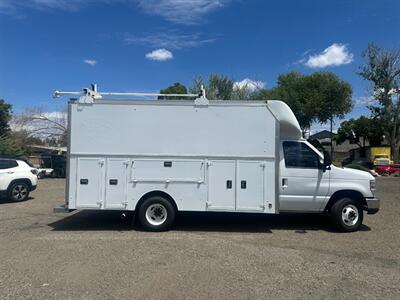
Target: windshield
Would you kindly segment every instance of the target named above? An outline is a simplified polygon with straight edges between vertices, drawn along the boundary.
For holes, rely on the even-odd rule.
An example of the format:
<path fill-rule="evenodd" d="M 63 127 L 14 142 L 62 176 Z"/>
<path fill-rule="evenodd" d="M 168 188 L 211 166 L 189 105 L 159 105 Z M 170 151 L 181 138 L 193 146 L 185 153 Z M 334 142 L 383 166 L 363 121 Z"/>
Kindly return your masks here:
<path fill-rule="evenodd" d="M 388 156 L 386 155 L 376 155 L 375 158 L 388 158 Z"/>
<path fill-rule="evenodd" d="M 324 157 L 323 153 L 322 153 L 315 147 L 309 142 L 308 141 L 304 141 L 305 145 L 306 144 L 314 151 L 321 157 L 319 158 L 323 158 Z"/>

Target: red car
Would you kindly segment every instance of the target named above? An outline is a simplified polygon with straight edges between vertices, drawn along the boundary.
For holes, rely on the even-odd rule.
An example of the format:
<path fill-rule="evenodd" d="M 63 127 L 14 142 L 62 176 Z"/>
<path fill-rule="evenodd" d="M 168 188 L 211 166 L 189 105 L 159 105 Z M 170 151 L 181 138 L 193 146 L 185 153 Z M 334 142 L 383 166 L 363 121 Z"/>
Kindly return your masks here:
<path fill-rule="evenodd" d="M 389 175 L 396 174 L 400 175 L 400 164 L 392 164 L 388 165 L 375 166 L 375 171 L 380 175 Z"/>

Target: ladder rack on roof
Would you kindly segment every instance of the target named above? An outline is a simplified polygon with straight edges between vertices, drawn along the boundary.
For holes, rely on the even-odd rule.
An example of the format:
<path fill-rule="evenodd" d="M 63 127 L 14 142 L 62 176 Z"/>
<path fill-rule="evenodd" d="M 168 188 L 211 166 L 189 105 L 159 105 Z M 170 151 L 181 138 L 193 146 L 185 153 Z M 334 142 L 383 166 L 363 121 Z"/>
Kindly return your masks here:
<path fill-rule="evenodd" d="M 96 84 L 92 84 L 90 88 L 84 88 L 82 92 L 76 92 L 60 91 L 56 90 L 53 94 L 53 98 L 58 98 L 62 96 L 69 95 L 79 95 L 78 102 L 81 103 L 92 103 L 96 100 L 102 99 L 104 95 L 105 96 L 124 96 L 145 97 L 150 96 L 159 97 L 157 96 L 166 97 L 174 97 L 191 98 L 195 98 L 195 104 L 200 105 L 207 105 L 208 101 L 205 94 L 205 90 L 203 85 L 201 86 L 201 90 L 199 94 L 173 94 L 151 93 L 138 93 L 134 92 L 130 93 L 116 92 L 98 92 Z"/>

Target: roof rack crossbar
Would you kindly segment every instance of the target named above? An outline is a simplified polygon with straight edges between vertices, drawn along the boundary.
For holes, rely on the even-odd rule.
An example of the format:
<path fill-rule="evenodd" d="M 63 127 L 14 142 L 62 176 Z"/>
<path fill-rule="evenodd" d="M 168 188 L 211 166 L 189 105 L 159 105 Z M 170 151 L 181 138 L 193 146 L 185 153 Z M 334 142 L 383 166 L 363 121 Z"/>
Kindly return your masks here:
<path fill-rule="evenodd" d="M 103 96 L 128 96 L 147 97 L 151 96 L 156 97 L 172 97 L 191 98 L 195 98 L 196 104 L 203 105 L 209 103 L 205 95 L 205 91 L 204 86 L 201 86 L 200 93 L 196 94 L 191 93 L 187 94 L 176 94 L 154 93 L 149 93 L 127 92 L 98 92 L 96 84 L 92 84 L 90 88 L 84 88 L 82 92 L 62 91 L 57 90 L 53 93 L 53 97 L 56 98 L 67 95 L 79 95 L 78 102 L 85 103 L 93 103 L 94 100 L 102 99 Z"/>

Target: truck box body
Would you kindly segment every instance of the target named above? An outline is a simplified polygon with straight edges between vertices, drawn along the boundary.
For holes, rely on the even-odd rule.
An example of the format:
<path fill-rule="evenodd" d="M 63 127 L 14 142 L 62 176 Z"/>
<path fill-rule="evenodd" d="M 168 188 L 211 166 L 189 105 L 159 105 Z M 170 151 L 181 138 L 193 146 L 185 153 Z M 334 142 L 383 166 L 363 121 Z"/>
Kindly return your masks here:
<path fill-rule="evenodd" d="M 147 193 L 160 190 L 173 198 L 179 211 L 233 211 L 275 213 L 279 210 L 278 188 L 280 123 L 266 102 L 210 101 L 208 105 L 197 105 L 192 101 L 134 101 L 103 100 L 88 104 L 72 100 L 69 104 L 69 151 L 67 195 L 69 209 L 102 209 L 135 210 L 138 201 Z M 294 117 L 289 108 L 290 117 Z"/>
<path fill-rule="evenodd" d="M 68 144 L 66 205 L 54 209 L 59 212 L 79 209 L 135 211 L 141 224 L 148 230 L 158 231 L 168 229 L 178 211 L 216 211 L 262 213 L 269 214 L 283 212 L 330 212 L 341 231 L 356 231 L 362 223 L 362 209 L 375 214 L 379 209 L 380 201 L 374 197 L 375 181 L 371 175 L 363 171 L 339 168 L 331 164 L 329 154 L 320 152 L 303 138 L 299 123 L 290 108 L 282 101 L 209 101 L 205 96 L 204 89 L 195 101 L 171 100 L 104 100 L 103 95 L 122 95 L 118 93 L 99 93 L 94 85 L 92 90 L 85 89 L 83 93 L 55 91 L 55 95 L 80 94 L 80 98 L 70 100 L 68 108 Z"/>

